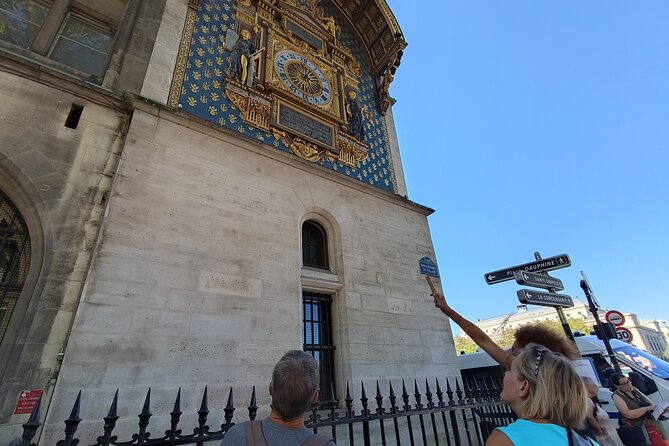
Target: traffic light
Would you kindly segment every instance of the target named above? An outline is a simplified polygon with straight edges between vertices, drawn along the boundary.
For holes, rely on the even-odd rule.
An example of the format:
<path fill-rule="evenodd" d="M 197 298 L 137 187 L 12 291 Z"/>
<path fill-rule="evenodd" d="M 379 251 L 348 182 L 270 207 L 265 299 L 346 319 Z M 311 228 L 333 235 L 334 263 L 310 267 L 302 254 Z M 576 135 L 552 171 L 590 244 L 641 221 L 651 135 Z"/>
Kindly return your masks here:
<path fill-rule="evenodd" d="M 596 325 L 593 327 L 596 335 L 598 339 L 602 340 L 607 339 L 616 339 L 616 328 L 614 324 L 605 322 L 602 322 L 601 325 Z"/>

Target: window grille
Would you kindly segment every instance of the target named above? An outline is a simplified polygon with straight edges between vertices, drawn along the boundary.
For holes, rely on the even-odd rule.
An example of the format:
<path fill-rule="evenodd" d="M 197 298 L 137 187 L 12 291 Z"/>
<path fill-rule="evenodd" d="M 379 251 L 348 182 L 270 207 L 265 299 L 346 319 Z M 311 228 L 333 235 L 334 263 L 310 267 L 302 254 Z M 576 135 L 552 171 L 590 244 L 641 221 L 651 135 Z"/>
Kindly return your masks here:
<path fill-rule="evenodd" d="M 303 350 L 313 356 L 320 365 L 320 399 L 322 403 L 336 401 L 334 374 L 334 348 L 332 336 L 331 303 L 331 296 L 324 294 L 303 292 Z"/>
<path fill-rule="evenodd" d="M 13 204 L 1 190 L 0 192 L 0 343 L 4 337 L 11 317 L 24 284 L 30 262 L 30 242 L 25 223 Z"/>

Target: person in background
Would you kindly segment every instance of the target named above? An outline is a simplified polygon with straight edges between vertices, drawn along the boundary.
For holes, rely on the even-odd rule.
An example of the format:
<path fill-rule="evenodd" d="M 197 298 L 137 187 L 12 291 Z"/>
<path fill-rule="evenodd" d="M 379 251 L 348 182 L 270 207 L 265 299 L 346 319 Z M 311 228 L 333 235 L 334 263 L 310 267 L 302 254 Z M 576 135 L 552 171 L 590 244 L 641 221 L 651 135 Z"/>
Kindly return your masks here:
<path fill-rule="evenodd" d="M 571 360 L 576 359 L 580 356 L 576 346 L 566 336 L 561 335 L 546 327 L 539 325 L 528 325 L 518 328 L 514 334 L 515 340 L 510 350 L 506 350 L 498 345 L 476 325 L 459 314 L 448 305 L 443 295 L 438 293 L 432 294 L 436 306 L 465 332 L 481 349 L 485 351 L 506 370 L 510 369 L 511 363 L 520 350 L 531 342 L 537 343 L 552 351 L 560 353 Z"/>
<path fill-rule="evenodd" d="M 602 446 L 624 446 L 617 432 L 615 423 L 609 418 L 608 414 L 599 404 L 594 401 L 596 398 L 600 387 L 590 377 L 583 377 L 582 379 L 586 389 L 587 394 L 589 398 L 588 403 L 588 409 L 586 415 L 586 421 L 594 435 L 595 440 Z"/>
<path fill-rule="evenodd" d="M 521 350 L 512 362 L 510 370 L 505 373 L 501 397 L 518 416 L 518 420 L 507 426 L 496 428 L 486 440 L 485 446 L 527 446 L 540 444 L 543 446 L 592 445 L 597 443 L 580 435 L 574 431 L 584 426 L 587 407 L 587 397 L 585 388 L 572 362 L 561 354 L 553 352 L 540 345 L 532 343 Z"/>
<path fill-rule="evenodd" d="M 628 377 L 618 373 L 615 373 L 610 376 L 610 380 L 616 387 L 613 397 L 614 402 L 624 420 L 624 426 L 641 428 L 642 431 L 647 440 L 647 443 L 653 446 L 669 446 L 669 442 L 663 430 L 661 423 L 651 415 L 657 406 L 641 392 L 633 386 Z M 663 413 L 669 412 L 669 406 Z"/>
<path fill-rule="evenodd" d="M 225 435 L 220 446 L 335 446 L 334 442 L 327 436 L 314 434 L 304 426 L 304 414 L 318 401 L 319 365 L 311 355 L 302 351 L 290 350 L 275 365 L 268 393 L 272 396 L 271 414 L 263 421 L 249 421 L 233 426 Z"/>

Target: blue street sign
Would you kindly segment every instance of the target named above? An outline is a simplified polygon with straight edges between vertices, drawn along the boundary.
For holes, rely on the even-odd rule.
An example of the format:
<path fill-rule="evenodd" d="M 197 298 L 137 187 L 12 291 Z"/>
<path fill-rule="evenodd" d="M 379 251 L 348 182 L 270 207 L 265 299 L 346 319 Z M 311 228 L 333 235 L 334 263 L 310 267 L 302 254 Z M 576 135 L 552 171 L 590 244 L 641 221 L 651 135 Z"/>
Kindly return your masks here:
<path fill-rule="evenodd" d="M 419 260 L 420 273 L 424 275 L 430 276 L 434 277 L 439 278 L 439 274 L 437 265 L 429 257 L 425 256 Z"/>

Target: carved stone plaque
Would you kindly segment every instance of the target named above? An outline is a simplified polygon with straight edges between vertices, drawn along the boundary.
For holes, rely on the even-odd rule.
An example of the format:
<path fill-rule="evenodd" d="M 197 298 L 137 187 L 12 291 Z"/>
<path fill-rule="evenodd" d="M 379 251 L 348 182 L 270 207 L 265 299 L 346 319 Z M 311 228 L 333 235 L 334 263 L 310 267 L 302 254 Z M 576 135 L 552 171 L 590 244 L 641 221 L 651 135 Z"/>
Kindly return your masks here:
<path fill-rule="evenodd" d="M 335 128 L 294 109 L 281 102 L 278 109 L 278 126 L 295 133 L 329 149 L 335 151 L 334 143 L 335 133 Z"/>

